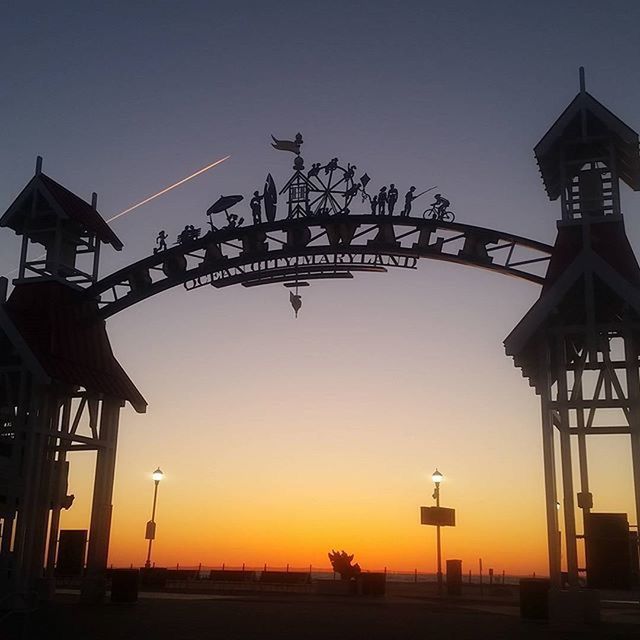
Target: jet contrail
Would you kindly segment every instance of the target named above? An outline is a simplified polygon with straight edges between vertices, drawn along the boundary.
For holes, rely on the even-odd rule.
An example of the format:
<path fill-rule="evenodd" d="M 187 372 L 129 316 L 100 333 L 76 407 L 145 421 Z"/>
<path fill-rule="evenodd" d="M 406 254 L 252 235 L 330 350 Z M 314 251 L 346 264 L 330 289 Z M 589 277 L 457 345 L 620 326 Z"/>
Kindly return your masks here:
<path fill-rule="evenodd" d="M 228 155 L 202 168 L 190 175 L 182 179 L 157 193 L 130 207 L 110 218 L 105 222 L 109 223 L 160 196 L 166 193 L 192 179 L 225 161 L 232 156 Z M 8 277 L 19 271 L 15 269 L 3 275 L 3 277 Z M 43 254 L 36 259 L 42 259 L 47 254 Z"/>
<path fill-rule="evenodd" d="M 179 186 L 203 173 L 229 159 L 232 156 L 228 155 L 200 169 L 194 173 L 167 187 L 157 193 L 126 209 L 105 221 L 108 223 L 111 222 L 141 206 Z"/>

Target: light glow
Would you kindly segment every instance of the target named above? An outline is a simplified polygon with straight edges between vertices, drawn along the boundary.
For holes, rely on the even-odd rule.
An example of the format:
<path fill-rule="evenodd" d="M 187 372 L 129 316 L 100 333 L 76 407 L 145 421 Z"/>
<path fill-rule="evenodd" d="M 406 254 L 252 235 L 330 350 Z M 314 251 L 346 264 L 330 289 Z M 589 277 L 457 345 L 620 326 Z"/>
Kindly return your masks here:
<path fill-rule="evenodd" d="M 164 475 L 160 468 L 158 467 L 152 474 L 152 478 L 155 482 L 159 482 L 163 479 Z"/>

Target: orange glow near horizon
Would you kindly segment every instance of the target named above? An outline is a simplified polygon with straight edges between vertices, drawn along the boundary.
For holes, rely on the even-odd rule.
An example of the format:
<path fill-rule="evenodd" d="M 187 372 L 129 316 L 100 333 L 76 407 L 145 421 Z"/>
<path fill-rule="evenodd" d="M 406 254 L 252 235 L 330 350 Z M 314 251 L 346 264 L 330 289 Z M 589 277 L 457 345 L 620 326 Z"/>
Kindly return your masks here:
<path fill-rule="evenodd" d="M 501 349 L 501 341 L 530 305 L 533 290 L 514 280 L 499 279 L 492 294 L 484 286 L 466 287 L 464 305 L 474 309 L 472 319 L 457 302 L 461 282 L 492 283 L 495 276 L 435 263 L 425 269 L 428 279 L 405 273 L 359 278 L 335 303 L 336 283 L 317 283 L 305 293 L 304 316 L 294 321 L 285 291 L 277 287 L 185 293 L 176 288 L 108 320 L 115 355 L 149 402 L 148 414 L 138 416 L 129 407 L 121 412 L 109 562 L 116 566 L 142 566 L 146 556 L 145 525 L 152 512 L 153 470 L 159 466 L 165 474 L 159 488 L 152 561 L 158 566 L 219 566 L 329 568 L 328 551 L 339 548 L 353 554 L 364 570 L 435 572 L 435 528 L 420 525 L 419 507 L 434 505 L 431 475 L 436 466 L 443 474 L 441 505 L 456 508 L 456 527 L 443 529 L 443 559 L 462 559 L 464 571 L 477 575 L 479 558 L 498 575 L 547 574 L 547 548 L 539 400 Z M 596 510 L 634 512 L 628 441 L 600 435 L 589 447 L 590 478 Z M 88 528 L 94 461 L 90 452 L 72 452 L 69 491 L 77 496 L 73 507 L 62 515 L 61 528 Z"/>

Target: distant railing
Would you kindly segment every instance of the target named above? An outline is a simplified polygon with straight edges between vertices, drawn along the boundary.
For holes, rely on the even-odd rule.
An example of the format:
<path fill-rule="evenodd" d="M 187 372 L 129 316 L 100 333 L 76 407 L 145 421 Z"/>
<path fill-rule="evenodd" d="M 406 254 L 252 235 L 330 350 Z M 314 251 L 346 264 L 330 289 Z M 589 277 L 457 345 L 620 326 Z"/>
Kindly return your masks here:
<path fill-rule="evenodd" d="M 194 580 L 211 580 L 223 582 L 264 582 L 261 574 L 282 575 L 289 573 L 299 575 L 308 574 L 312 580 L 325 579 L 339 580 L 340 576 L 329 567 L 322 567 L 287 565 L 271 565 L 267 563 L 262 565 L 227 565 L 226 563 L 214 565 L 203 564 L 193 565 L 183 565 L 178 563 L 174 565 L 161 567 L 168 570 L 168 580 L 184 580 L 188 578 Z M 412 583 L 433 583 L 437 581 L 437 577 L 435 573 L 412 570 L 398 570 L 374 567 L 364 571 L 374 573 L 385 573 L 387 582 Z M 518 585 L 521 578 L 526 577 L 535 577 L 535 573 L 524 575 L 517 575 L 495 572 L 492 576 L 485 573 L 481 575 L 468 571 L 464 576 L 463 582 L 467 584 L 488 586 L 493 585 Z M 111 565 L 111 568 L 134 568 L 134 565 L 125 566 Z"/>

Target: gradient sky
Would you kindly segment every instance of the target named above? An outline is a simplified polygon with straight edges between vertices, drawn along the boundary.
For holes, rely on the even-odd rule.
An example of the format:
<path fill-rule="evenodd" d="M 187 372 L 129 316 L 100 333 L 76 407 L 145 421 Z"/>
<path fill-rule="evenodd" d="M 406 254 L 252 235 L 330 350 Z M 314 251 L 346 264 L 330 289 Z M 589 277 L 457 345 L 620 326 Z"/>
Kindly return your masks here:
<path fill-rule="evenodd" d="M 6 208 L 33 174 L 36 154 L 44 155 L 44 172 L 88 200 L 96 190 L 105 219 L 225 154 L 232 159 L 192 182 L 116 221 L 112 227 L 126 245 L 122 253 L 103 251 L 102 275 L 149 254 L 162 227 L 173 237 L 188 223 L 205 226 L 205 209 L 222 194 L 251 194 L 271 171 L 279 188 L 291 174 L 292 155 L 272 150 L 269 135 L 286 138 L 302 131 L 307 164 L 338 158 L 368 172 L 374 189 L 394 181 L 400 190 L 438 185 L 451 201 L 459 221 L 553 242 L 560 207 L 546 199 L 531 149 L 578 91 L 578 66 L 587 67 L 587 89 L 633 128 L 640 128 L 639 3 L 579 1 L 351 2 L 73 2 L 5 2 L 0 9 L 0 128 L 0 193 Z M 149 403 L 147 415 L 123 411 L 115 487 L 111 561 L 116 564 L 143 563 L 146 549 L 143 537 L 152 497 L 151 471 L 159 464 L 166 473 L 160 492 L 154 560 L 160 564 L 326 565 L 330 548 L 346 548 L 366 568 L 435 570 L 435 531 L 419 525 L 418 506 L 432 504 L 430 474 L 436 466 L 445 474 L 442 504 L 457 508 L 457 527 L 444 533 L 444 557 L 463 559 L 465 572 L 483 558 L 485 566 L 516 573 L 547 571 L 539 401 L 505 354 L 501 342 L 538 297 L 537 285 L 466 267 L 424 260 L 417 271 L 358 275 L 353 281 L 316 283 L 304 292 L 304 307 L 295 321 L 283 286 L 166 292 L 112 317 L 107 323 L 114 351 Z M 595 506 L 600 511 L 632 511 L 630 460 L 624 438 L 602 436 L 589 450 Z M 78 501 L 63 517 L 62 528 L 87 527 L 93 456 L 73 454 L 71 488 Z M 0 236 L 0 273 L 16 268 L 20 241 L 6 229 Z M 637 196 L 624 189 L 625 223 L 633 246 L 640 247 Z"/>

